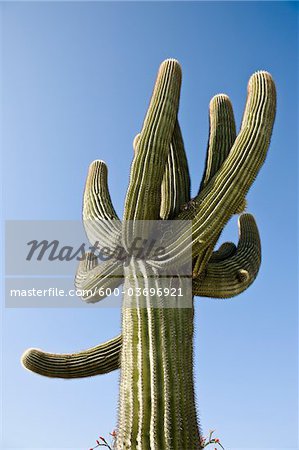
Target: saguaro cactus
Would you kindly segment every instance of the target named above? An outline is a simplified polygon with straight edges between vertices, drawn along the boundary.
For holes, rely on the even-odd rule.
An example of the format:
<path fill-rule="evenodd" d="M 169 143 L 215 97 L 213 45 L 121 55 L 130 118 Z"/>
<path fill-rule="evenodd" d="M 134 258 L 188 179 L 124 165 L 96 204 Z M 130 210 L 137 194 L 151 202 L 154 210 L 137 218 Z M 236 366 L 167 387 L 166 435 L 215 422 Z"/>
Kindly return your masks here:
<path fill-rule="evenodd" d="M 217 251 L 213 250 L 223 228 L 233 214 L 238 214 L 244 210 L 246 195 L 265 159 L 270 140 L 275 115 L 276 101 L 275 86 L 270 74 L 261 70 L 249 79 L 247 100 L 240 131 L 237 137 L 233 112 L 229 98 L 222 94 L 215 96 L 210 102 L 210 129 L 205 169 L 198 194 L 190 200 L 190 181 L 186 157 L 178 119 L 178 110 L 181 80 L 181 68 L 176 60 L 168 59 L 160 67 L 150 104 L 141 131 L 134 140 L 134 154 L 122 225 L 119 220 L 111 202 L 107 184 L 107 169 L 104 162 L 96 161 L 91 164 L 87 179 L 84 197 L 83 219 L 92 223 L 87 228 L 88 233 L 111 247 L 121 244 L 126 252 L 132 238 L 130 224 L 141 221 L 142 232 L 147 236 L 150 232 L 148 221 L 156 220 L 192 221 L 192 238 L 189 250 L 192 257 L 192 295 L 219 298 L 233 297 L 246 289 L 254 280 L 258 272 L 261 260 L 259 233 L 254 219 L 248 212 L 239 216 L 239 242 L 237 246 L 232 243 L 223 243 Z M 190 307 L 179 307 L 182 300 L 178 295 L 174 300 L 176 307 L 153 307 L 152 298 L 145 294 L 130 299 L 131 307 L 122 307 L 122 335 L 91 349 L 75 354 L 51 354 L 35 349 L 27 350 L 21 359 L 27 369 L 48 377 L 71 378 L 86 377 L 121 369 L 117 449 L 146 450 L 196 450 L 201 448 L 199 427 L 194 396 L 193 371 L 193 299 Z M 94 254 L 88 254 L 85 260 L 80 263 L 76 277 L 76 286 L 90 292 L 82 296 L 87 303 L 102 299 L 106 287 L 114 287 L 123 282 L 135 288 L 154 285 L 160 287 L 159 268 L 149 263 L 143 264 L 133 259 L 119 271 L 119 263 L 109 260 L 99 264 Z M 175 256 L 179 251 L 183 254 L 187 246 L 183 230 L 181 235 L 170 242 L 164 262 L 175 261 Z M 135 276 L 137 264 L 142 276 Z M 91 292 L 94 287 L 103 289 Z"/>

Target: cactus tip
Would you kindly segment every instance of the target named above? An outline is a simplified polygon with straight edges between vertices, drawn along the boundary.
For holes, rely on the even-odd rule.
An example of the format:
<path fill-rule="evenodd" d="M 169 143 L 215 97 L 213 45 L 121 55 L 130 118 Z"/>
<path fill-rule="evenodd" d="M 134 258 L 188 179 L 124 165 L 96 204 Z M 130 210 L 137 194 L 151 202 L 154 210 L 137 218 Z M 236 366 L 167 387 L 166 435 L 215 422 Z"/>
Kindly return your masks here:
<path fill-rule="evenodd" d="M 31 356 L 33 351 L 39 351 L 39 349 L 33 348 L 29 348 L 23 353 L 20 360 L 23 367 L 27 370 L 29 370 L 27 362 L 29 357 Z"/>

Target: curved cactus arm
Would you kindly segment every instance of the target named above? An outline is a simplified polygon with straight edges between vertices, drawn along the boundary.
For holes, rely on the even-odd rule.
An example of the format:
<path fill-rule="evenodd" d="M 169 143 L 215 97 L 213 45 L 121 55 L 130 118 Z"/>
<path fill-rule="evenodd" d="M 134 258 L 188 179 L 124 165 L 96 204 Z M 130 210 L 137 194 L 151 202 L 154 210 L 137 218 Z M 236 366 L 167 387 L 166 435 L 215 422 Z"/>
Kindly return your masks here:
<path fill-rule="evenodd" d="M 102 246 L 107 246 L 110 248 L 114 248 L 119 238 L 121 225 L 112 203 L 108 187 L 108 172 L 106 164 L 102 161 L 96 160 L 90 164 L 85 187 L 83 201 L 83 222 L 87 236 L 92 244 L 93 246 L 97 241 Z"/>
<path fill-rule="evenodd" d="M 160 217 L 163 219 L 170 220 L 179 212 L 182 205 L 190 200 L 190 178 L 187 160 L 180 127 L 177 119 L 175 126 L 171 143 L 167 162 L 165 166 L 165 171 L 161 188 L 161 198 Z"/>
<path fill-rule="evenodd" d="M 204 258 L 211 243 L 218 237 L 226 223 L 235 212 L 244 199 L 250 187 L 254 181 L 265 159 L 270 142 L 275 115 L 276 103 L 276 95 L 275 86 L 270 74 L 266 72 L 257 72 L 250 78 L 248 86 L 248 94 L 241 131 L 238 135 L 228 156 L 216 174 L 188 207 L 183 210 L 176 218 L 180 220 L 192 220 L 192 254 Z M 168 247 L 168 252 L 165 258 L 165 265 L 174 260 L 174 255 L 178 253 L 181 262 L 183 253 L 187 254 L 190 249 L 187 244 L 189 237 L 188 233 L 182 233 L 176 241 Z"/>
<path fill-rule="evenodd" d="M 237 249 L 236 245 L 231 242 L 226 242 L 221 245 L 218 250 L 212 252 L 211 249 L 215 243 L 213 242 L 209 248 L 207 248 L 206 252 L 203 259 L 200 255 L 194 259 L 192 272 L 194 277 L 199 279 L 205 273 L 205 269 L 208 264 L 222 261 L 234 255 Z"/>
<path fill-rule="evenodd" d="M 123 268 L 119 261 L 115 259 L 111 259 L 98 264 L 97 263 L 97 257 L 92 253 L 86 253 L 85 258 L 79 264 L 75 278 L 75 286 L 84 301 L 88 303 L 94 303 L 105 298 L 107 295 L 107 290 L 108 288 L 112 290 L 119 286 L 123 281 Z"/>
<path fill-rule="evenodd" d="M 161 195 L 161 186 L 174 128 L 177 116 L 179 102 L 181 79 L 181 69 L 179 64 L 175 59 L 170 59 L 163 62 L 160 67 L 148 111 L 145 118 L 138 142 L 138 150 L 133 161 L 131 169 L 130 180 L 125 203 L 124 220 L 155 220 L 159 219 Z"/>
<path fill-rule="evenodd" d="M 239 219 L 239 241 L 237 249 L 235 251 L 231 243 L 226 243 L 221 252 L 224 258 L 208 263 L 205 273 L 193 280 L 193 295 L 216 298 L 229 298 L 238 295 L 249 287 L 256 278 L 261 262 L 261 247 L 258 229 L 253 216 L 249 214 L 243 214 Z M 234 250 L 232 257 L 227 255 Z"/>
<path fill-rule="evenodd" d="M 119 220 L 119 219 L 112 203 L 108 187 L 108 170 L 104 161 L 98 160 L 94 160 L 90 165 L 87 177 L 84 194 L 83 215 L 83 219 L 96 219 Z"/>
<path fill-rule="evenodd" d="M 120 367 L 120 355 L 122 344 L 122 338 L 120 334 L 119 336 L 95 347 L 77 353 L 67 354 L 56 354 L 44 352 L 38 349 L 29 349 L 22 354 L 21 362 L 24 367 L 31 371 L 44 376 L 54 378 L 63 378 L 67 379 L 88 377 L 108 373 L 117 369 Z"/>
<path fill-rule="evenodd" d="M 206 157 L 205 167 L 199 191 L 203 189 L 218 171 L 228 155 L 236 138 L 236 128 L 233 110 L 231 102 L 228 96 L 224 94 L 218 94 L 211 99 L 209 107 L 209 139 Z"/>

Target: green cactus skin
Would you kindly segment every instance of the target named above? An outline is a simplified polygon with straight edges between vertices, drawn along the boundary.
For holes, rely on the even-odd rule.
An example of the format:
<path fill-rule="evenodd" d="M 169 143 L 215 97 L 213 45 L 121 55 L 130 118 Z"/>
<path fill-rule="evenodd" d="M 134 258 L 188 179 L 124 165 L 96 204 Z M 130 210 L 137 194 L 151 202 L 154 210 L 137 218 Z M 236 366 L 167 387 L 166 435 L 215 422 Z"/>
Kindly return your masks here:
<path fill-rule="evenodd" d="M 178 252 L 183 257 L 191 249 L 193 270 L 192 295 L 215 298 L 230 298 L 243 292 L 256 278 L 261 262 L 261 248 L 258 229 L 253 217 L 247 213 L 239 216 L 239 242 L 237 246 L 230 242 L 222 244 L 218 250 L 214 249 L 223 228 L 232 215 L 243 211 L 246 207 L 246 195 L 265 159 L 269 145 L 275 116 L 276 102 L 275 86 L 270 74 L 263 71 L 255 73 L 249 80 L 247 100 L 240 131 L 237 136 L 232 106 L 228 97 L 223 94 L 216 95 L 210 102 L 210 129 L 205 168 L 198 194 L 190 200 L 190 180 L 187 160 L 178 119 L 178 111 L 182 70 L 176 60 L 170 58 L 162 63 L 141 132 L 133 140 L 134 155 L 124 211 L 124 220 L 121 225 L 113 206 L 108 189 L 106 164 L 101 161 L 92 162 L 89 170 L 84 195 L 83 217 L 88 233 L 99 238 L 103 244 L 113 246 L 121 243 L 126 250 L 132 238 L 132 223 L 127 227 L 128 221 L 145 221 L 142 230 L 144 236 L 150 233 L 150 220 L 192 220 L 192 247 L 183 231 L 177 241 L 168 245 L 165 264 L 175 263 Z M 117 450 L 197 450 L 201 448 L 200 431 L 195 404 L 193 374 L 193 307 L 180 307 L 181 298 L 177 297 L 173 308 L 154 308 L 149 298 L 133 296 L 129 307 L 125 306 L 128 299 L 124 298 L 122 317 L 122 335 L 91 349 L 73 354 L 53 354 L 34 349 L 27 350 L 22 357 L 22 363 L 29 370 L 48 377 L 69 378 L 87 377 L 121 369 L 118 431 L 116 446 Z M 159 269 L 135 260 L 121 270 L 113 260 L 99 264 L 93 254 L 88 254 L 78 267 L 75 282 L 76 287 L 85 290 L 101 287 L 115 287 L 123 282 L 131 287 L 163 286 L 164 280 L 156 277 Z M 102 296 L 91 294 L 82 299 L 87 302 L 101 301 Z"/>
<path fill-rule="evenodd" d="M 31 349 L 24 353 L 22 359 L 23 365 L 28 369 L 44 376 L 58 378 L 76 378 L 87 377 L 107 373 L 120 368 L 120 355 L 122 344 L 122 336 L 117 337 L 105 343 L 81 352 L 72 354 L 53 354 L 44 352 L 38 349 Z"/>

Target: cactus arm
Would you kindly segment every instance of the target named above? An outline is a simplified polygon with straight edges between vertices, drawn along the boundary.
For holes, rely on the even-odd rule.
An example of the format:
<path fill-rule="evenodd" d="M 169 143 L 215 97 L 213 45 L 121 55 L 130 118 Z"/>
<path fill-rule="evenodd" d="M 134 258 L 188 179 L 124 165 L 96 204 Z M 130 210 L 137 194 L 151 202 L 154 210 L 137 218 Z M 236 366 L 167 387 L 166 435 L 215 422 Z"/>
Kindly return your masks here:
<path fill-rule="evenodd" d="M 183 141 L 179 124 L 177 119 L 175 126 L 167 162 L 161 188 L 161 198 L 160 217 L 163 219 L 170 220 L 179 212 L 182 205 L 190 200 L 190 179 L 188 165 Z"/>
<path fill-rule="evenodd" d="M 122 338 L 120 334 L 119 336 L 95 347 L 77 353 L 69 354 L 56 354 L 44 352 L 38 349 L 29 349 L 22 355 L 21 362 L 24 367 L 31 371 L 44 376 L 54 378 L 63 378 L 67 379 L 88 377 L 108 373 L 117 369 L 120 367 L 120 355 L 122 344 Z"/>
<path fill-rule="evenodd" d="M 233 110 L 231 102 L 228 96 L 224 94 L 218 94 L 211 99 L 209 107 L 209 139 L 204 172 L 200 186 L 200 190 L 204 188 L 218 171 L 222 164 L 224 162 L 230 151 L 236 138 L 236 128 Z"/>
<path fill-rule="evenodd" d="M 192 239 L 193 243 L 192 252 L 193 256 L 199 255 L 204 259 L 209 246 L 221 232 L 224 226 L 243 201 L 251 185 L 254 181 L 265 159 L 269 145 L 275 116 L 276 98 L 275 86 L 270 74 L 266 72 L 257 72 L 250 78 L 248 86 L 248 94 L 242 127 L 226 159 L 216 174 L 207 185 L 192 202 L 192 204 L 179 213 L 176 218 L 180 220 L 192 220 Z M 186 243 L 189 236 L 182 234 L 178 241 L 168 247 L 168 261 L 165 257 L 165 265 L 170 261 L 174 254 L 180 254 L 180 261 L 183 261 L 180 251 L 188 253 L 189 249 Z"/>
<path fill-rule="evenodd" d="M 218 94 L 211 99 L 209 107 L 209 137 L 206 155 L 205 169 L 200 186 L 199 193 L 210 181 L 218 171 L 227 157 L 231 149 L 236 138 L 236 128 L 232 104 L 228 96 L 224 94 Z M 209 244 L 209 247 L 205 250 L 204 255 L 200 254 L 193 262 L 193 273 L 198 274 L 202 272 L 210 258 L 213 250 L 219 237 L 220 233 L 212 239 Z"/>
<path fill-rule="evenodd" d="M 84 192 L 83 203 L 83 222 L 87 236 L 92 244 L 98 241 L 101 246 L 115 247 L 117 241 L 120 234 L 120 222 L 113 206 L 108 187 L 108 172 L 106 164 L 103 161 L 97 160 L 91 163 L 88 173 Z"/>
<path fill-rule="evenodd" d="M 118 286 L 123 282 L 123 270 L 122 266 L 118 260 L 112 259 L 105 261 L 98 265 L 97 262 L 97 257 L 91 253 L 86 253 L 86 257 L 79 263 L 75 279 L 75 288 L 80 291 L 83 300 L 88 303 L 94 303 L 105 298 L 106 294 L 108 288 L 112 290 Z"/>
<path fill-rule="evenodd" d="M 112 203 L 108 187 L 108 172 L 106 164 L 100 160 L 95 160 L 90 165 L 85 186 L 83 208 L 83 220 L 94 219 L 100 219 L 119 220 Z"/>
<path fill-rule="evenodd" d="M 168 157 L 169 149 L 172 136 L 177 116 L 181 79 L 181 69 L 179 63 L 175 60 L 170 59 L 162 63 L 160 67 L 149 107 L 138 142 L 138 150 L 132 163 L 129 186 L 126 197 L 125 206 L 124 219 L 129 220 L 158 220 L 160 211 L 161 187 L 165 165 Z"/>
<path fill-rule="evenodd" d="M 229 298 L 238 295 L 248 288 L 256 278 L 261 262 L 261 247 L 258 229 L 255 221 L 252 215 L 248 214 L 242 214 L 239 219 L 239 242 L 236 250 L 232 253 L 234 249 L 232 243 L 227 243 L 222 246 L 221 255 L 220 259 L 215 260 L 215 255 L 213 261 L 208 263 L 205 273 L 193 280 L 193 294 L 199 296 L 217 298 Z"/>

